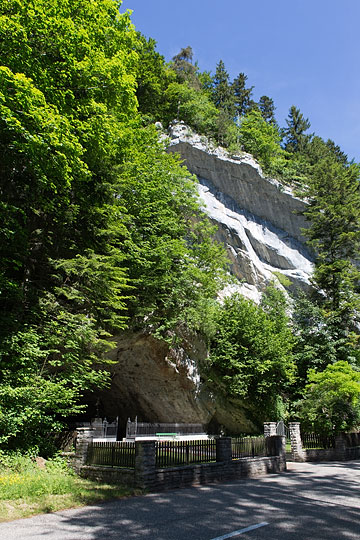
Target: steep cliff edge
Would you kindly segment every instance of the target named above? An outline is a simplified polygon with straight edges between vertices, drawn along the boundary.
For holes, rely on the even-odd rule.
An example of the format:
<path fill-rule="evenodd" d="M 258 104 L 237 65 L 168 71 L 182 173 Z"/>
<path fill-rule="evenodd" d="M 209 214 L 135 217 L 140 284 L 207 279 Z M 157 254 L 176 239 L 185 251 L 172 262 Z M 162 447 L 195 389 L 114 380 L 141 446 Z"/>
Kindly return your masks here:
<path fill-rule="evenodd" d="M 171 127 L 167 151 L 179 153 L 189 171 L 197 176 L 199 184 L 199 193 L 209 217 L 218 227 L 217 239 L 225 244 L 232 264 L 231 271 L 242 282 L 241 293 L 258 301 L 260 293 L 269 281 L 282 274 L 296 287 L 307 288 L 312 270 L 312 256 L 305 244 L 305 239 L 301 231 L 307 224 L 302 214 L 305 207 L 305 203 L 277 181 L 264 176 L 259 166 L 249 154 L 230 157 L 223 149 L 211 147 L 205 138 L 192 133 L 188 127 L 180 123 Z"/>
<path fill-rule="evenodd" d="M 295 287 L 308 287 L 312 266 L 312 257 L 305 245 L 301 229 L 307 226 L 301 213 L 304 208 L 304 202 L 294 196 L 290 189 L 284 188 L 276 181 L 265 177 L 259 166 L 250 155 L 245 154 L 241 157 L 229 157 L 223 149 L 211 147 L 206 139 L 194 134 L 183 124 L 176 124 L 172 129 L 166 141 L 168 151 L 179 153 L 190 172 L 197 176 L 199 193 L 209 217 L 218 227 L 217 238 L 225 244 L 231 261 L 231 271 L 239 280 L 240 285 L 233 287 L 258 302 L 262 291 L 270 281 L 277 277 L 285 276 Z M 175 350 L 149 335 L 126 333 L 116 339 L 117 347 L 113 352 L 114 365 L 111 389 L 102 394 L 103 411 L 110 416 L 118 415 L 124 427 L 128 416 L 144 421 L 189 422 L 208 424 L 213 432 L 223 426 L 230 432 L 256 431 L 258 427 L 251 420 L 251 411 L 245 409 L 240 402 L 223 401 L 221 395 L 214 395 L 207 387 L 200 375 L 206 362 L 207 350 L 202 342 L 191 337 L 184 337 L 182 345 Z"/>

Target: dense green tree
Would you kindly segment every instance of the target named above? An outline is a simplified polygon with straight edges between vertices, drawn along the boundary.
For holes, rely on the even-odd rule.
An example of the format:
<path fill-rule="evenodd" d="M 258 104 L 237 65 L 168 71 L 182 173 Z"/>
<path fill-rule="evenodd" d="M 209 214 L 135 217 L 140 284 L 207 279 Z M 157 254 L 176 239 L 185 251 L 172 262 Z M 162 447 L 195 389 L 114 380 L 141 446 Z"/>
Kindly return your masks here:
<path fill-rule="evenodd" d="M 293 105 L 289 111 L 288 118 L 286 119 L 287 127 L 284 131 L 285 139 L 285 149 L 290 152 L 297 153 L 303 153 L 308 143 L 310 142 L 312 135 L 304 133 L 311 127 L 309 120 L 305 118 L 298 108 Z"/>
<path fill-rule="evenodd" d="M 150 123 L 163 120 L 164 112 L 163 108 L 164 102 L 164 94 L 169 84 L 175 80 L 176 76 L 173 70 L 167 68 L 163 57 L 156 50 L 156 42 L 152 38 L 147 39 L 139 33 L 137 33 L 137 42 L 136 51 L 138 55 L 136 78 L 137 87 L 136 88 L 136 95 L 138 102 L 140 114 Z"/>
<path fill-rule="evenodd" d="M 301 393 L 308 382 L 308 377 L 310 370 L 321 372 L 329 365 L 334 364 L 338 361 L 347 361 L 354 367 L 359 366 L 356 334 L 350 333 L 341 316 L 334 312 L 327 312 L 323 305 L 323 299 L 320 294 L 314 298 L 310 298 L 304 294 L 300 294 L 295 300 L 292 317 L 293 323 L 293 329 L 296 339 L 294 350 L 294 356 L 298 371 L 298 378 L 295 393 Z"/>
<path fill-rule="evenodd" d="M 309 376 L 310 384 L 307 385 L 304 398 L 299 404 L 299 415 L 303 426 L 307 428 L 326 435 L 330 435 L 348 431 L 360 424 L 360 376 L 359 371 L 354 371 L 347 362 L 341 361 L 327 367 L 323 372 L 319 373 L 312 371 Z"/>
<path fill-rule="evenodd" d="M 109 334 L 123 330 L 128 324 L 139 325 L 146 320 L 150 330 L 163 336 L 185 320 L 188 305 L 213 296 L 222 278 L 224 260 L 219 247 L 211 241 L 212 229 L 201 212 L 193 180 L 174 158 L 165 153 L 153 128 L 141 129 L 137 113 L 136 80 L 144 82 L 143 105 L 152 115 L 157 108 L 156 99 L 151 103 L 151 94 L 156 92 L 156 78 L 150 79 L 148 66 L 142 72 L 137 65 L 139 55 L 161 68 L 161 60 L 153 51 L 153 44 L 139 39 L 130 23 L 129 14 L 119 14 L 120 3 L 107 0 L 63 2 L 55 0 L 50 4 L 44 0 L 9 0 L 0 10 L 0 70 L 0 146 L 3 159 L 0 165 L 1 216 L 0 221 L 0 278 L 2 307 L 0 315 L 0 396 L 2 444 L 10 447 L 36 444 L 39 434 L 46 430 L 58 428 L 60 419 L 79 410 L 79 398 L 84 390 L 106 385 L 109 379 L 105 356 L 109 349 Z"/>
<path fill-rule="evenodd" d="M 198 90 L 202 87 L 198 77 L 197 70 L 198 72 L 197 66 L 192 63 L 193 57 L 193 53 L 192 49 L 189 45 L 188 47 L 184 48 L 176 55 L 173 58 L 172 68 L 175 72 L 177 76 L 178 82 L 182 83 L 186 82 L 189 86 Z"/>
<path fill-rule="evenodd" d="M 223 305 L 219 307 L 215 318 L 217 325 L 210 347 L 210 357 L 213 380 L 217 382 L 227 397 L 232 399 L 238 398 L 244 401 L 253 412 L 259 422 L 266 419 L 277 415 L 277 409 L 278 397 L 285 393 L 294 376 L 294 366 L 292 358 L 292 347 L 293 341 L 291 332 L 283 318 L 282 309 L 279 316 L 271 307 L 268 314 L 260 307 L 240 296 L 234 296 L 225 300 Z"/>
<path fill-rule="evenodd" d="M 222 110 L 228 114 L 230 118 L 234 118 L 234 102 L 232 89 L 230 84 L 229 75 L 222 60 L 220 60 L 216 67 L 215 74 L 213 80 L 213 100 L 215 104 L 218 109 Z"/>
<path fill-rule="evenodd" d="M 168 124 L 175 119 L 184 121 L 188 125 L 199 133 L 204 134 L 210 137 L 215 137 L 217 130 L 219 112 L 213 103 L 208 97 L 207 93 L 203 91 L 198 91 L 186 84 L 181 84 L 173 81 L 167 88 L 163 95 L 164 122 Z"/>
<path fill-rule="evenodd" d="M 188 172 L 181 166 L 177 157 L 163 152 L 155 140 L 155 135 L 151 129 L 134 132 L 133 142 L 122 168 L 122 174 L 119 180 L 119 193 L 128 211 L 128 235 L 123 244 L 132 285 L 134 288 L 130 305 L 131 324 L 141 328 L 147 326 L 159 334 L 164 335 L 163 330 L 175 330 L 177 325 L 187 320 L 187 313 L 205 299 L 214 297 L 225 281 L 225 270 L 227 265 L 223 250 L 212 238 L 214 230 L 201 210 L 194 180 Z"/>
<path fill-rule="evenodd" d="M 274 125 L 266 122 L 259 111 L 251 110 L 241 122 L 239 133 L 239 140 L 245 151 L 251 153 L 259 162 L 266 172 L 272 172 L 273 169 L 285 162 L 285 153 L 280 144 L 281 139 L 278 128 Z"/>
<path fill-rule="evenodd" d="M 234 80 L 232 84 L 232 88 L 234 99 L 235 112 L 236 116 L 240 117 L 245 115 L 253 108 L 254 104 L 252 98 L 252 94 L 254 86 L 246 88 L 246 82 L 248 78 L 244 73 L 240 73 Z"/>
<path fill-rule="evenodd" d="M 260 97 L 258 105 L 262 116 L 266 122 L 274 124 L 276 124 L 275 115 L 275 107 L 273 99 L 265 95 Z"/>
<path fill-rule="evenodd" d="M 119 161 L 127 145 L 124 121 L 131 122 L 136 116 L 135 78 L 136 36 L 127 14 L 119 15 L 119 3 L 102 0 L 90 3 L 80 0 L 69 3 L 54 0 L 51 4 L 43 0 L 21 2 L 11 0 L 0 7 L 0 110 L 0 153 L 6 157 L 0 165 L 1 216 L 0 225 L 1 340 L 0 353 L 1 408 L 6 427 L 11 417 L 11 431 L 4 431 L 2 443 L 8 446 L 33 444 L 43 428 L 58 428 L 57 418 L 75 412 L 81 391 L 106 384 L 109 376 L 99 368 L 109 347 L 106 339 L 108 330 L 123 329 L 125 325 L 124 313 L 128 279 L 119 247 L 126 232 L 124 222 L 117 217 L 123 213 L 122 202 L 114 196 Z M 62 401 L 55 397 L 62 392 Z"/>
<path fill-rule="evenodd" d="M 319 162 L 313 171 L 304 192 L 309 202 L 305 214 L 309 220 L 309 226 L 305 233 L 317 254 L 316 265 L 313 279 L 317 287 L 323 291 L 326 296 L 325 303 L 330 310 L 345 313 L 356 309 L 358 302 L 357 296 L 353 294 L 359 278 L 359 274 L 353 262 L 359 258 L 360 238 L 360 202 L 359 177 L 359 167 L 355 165 L 345 167 L 331 158 L 326 158 Z"/>

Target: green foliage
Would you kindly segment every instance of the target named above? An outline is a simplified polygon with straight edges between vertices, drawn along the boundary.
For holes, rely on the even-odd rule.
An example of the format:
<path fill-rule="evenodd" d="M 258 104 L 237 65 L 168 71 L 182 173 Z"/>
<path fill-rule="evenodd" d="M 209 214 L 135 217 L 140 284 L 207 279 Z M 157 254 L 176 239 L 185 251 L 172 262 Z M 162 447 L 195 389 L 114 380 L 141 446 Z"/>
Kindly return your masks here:
<path fill-rule="evenodd" d="M 289 110 L 288 119 L 286 119 L 287 127 L 284 131 L 285 139 L 285 148 L 288 152 L 295 153 L 303 153 L 311 139 L 312 135 L 304 133 L 309 129 L 311 125 L 308 119 L 305 118 L 298 108 L 293 105 Z"/>
<path fill-rule="evenodd" d="M 201 83 L 198 77 L 197 66 L 192 64 L 193 54 L 192 48 L 188 46 L 182 49 L 177 55 L 173 57 L 173 62 L 170 67 L 175 71 L 177 78 L 178 82 L 182 83 L 186 83 L 190 87 L 199 90 L 201 86 Z"/>
<path fill-rule="evenodd" d="M 217 131 L 217 119 L 220 114 L 205 92 L 193 88 L 186 84 L 181 84 L 174 82 L 169 85 L 164 94 L 163 98 L 165 102 L 164 109 L 165 111 L 164 116 L 166 125 L 176 118 L 183 121 L 199 133 L 206 134 L 210 137 L 215 136 Z"/>
<path fill-rule="evenodd" d="M 254 103 L 252 99 L 252 92 L 254 88 L 253 86 L 246 89 L 246 82 L 248 77 L 244 73 L 240 73 L 234 80 L 232 84 L 232 88 L 233 94 L 235 115 L 239 117 L 244 116 L 254 107 Z"/>
<path fill-rule="evenodd" d="M 122 154 L 127 147 L 126 136 L 129 122 L 136 118 L 135 69 L 137 39 L 128 15 L 119 15 L 119 3 L 107 0 L 63 2 L 55 0 L 50 4 L 44 0 L 10 0 L 0 7 L 0 153 L 6 157 L 0 164 L 1 218 L 0 225 L 0 276 L 2 307 L 0 318 L 1 419 L 2 445 L 6 447 L 35 445 L 46 431 L 60 429 L 61 419 L 79 410 L 77 404 L 83 389 L 105 385 L 109 376 L 100 367 L 108 347 L 106 331 L 125 328 L 124 309 L 129 282 L 120 246 L 126 232 L 122 203 L 114 196 Z"/>
<path fill-rule="evenodd" d="M 152 38 L 147 39 L 139 33 L 137 33 L 137 42 L 136 51 L 138 55 L 136 78 L 137 87 L 136 94 L 141 115 L 150 123 L 157 121 L 163 121 L 164 114 L 163 107 L 164 94 L 168 86 L 175 78 L 174 72 L 166 67 L 164 58 L 155 49 L 156 43 Z"/>
<path fill-rule="evenodd" d="M 278 271 L 273 271 L 273 276 L 274 274 L 282 286 L 286 288 L 290 287 L 292 282 L 291 281 L 287 276 L 282 273 Z"/>
<path fill-rule="evenodd" d="M 272 98 L 269 97 L 264 95 L 265 96 L 261 96 L 258 103 L 261 114 L 265 121 L 269 123 L 276 124 L 275 115 L 275 106 Z"/>
<path fill-rule="evenodd" d="M 279 167 L 279 162 L 284 163 L 286 154 L 280 146 L 280 135 L 276 126 L 265 121 L 259 111 L 251 110 L 241 122 L 239 133 L 239 140 L 245 151 L 251 153 L 260 163 L 266 172 L 271 172 L 274 168 Z"/>
<path fill-rule="evenodd" d="M 151 130 L 143 130 L 136 133 L 127 159 L 123 165 L 119 188 L 119 192 L 128 212 L 128 235 L 124 242 L 124 249 L 129 267 L 129 275 L 134 288 L 130 305 L 132 324 L 143 326 L 146 318 L 146 325 L 163 333 L 164 329 L 173 328 L 180 322 L 186 320 L 188 310 L 193 310 L 197 304 L 207 298 L 213 298 L 224 282 L 225 276 L 226 260 L 223 248 L 212 240 L 214 230 L 201 210 L 194 180 L 182 166 L 176 156 L 164 153 L 155 141 L 156 134 Z"/>
<path fill-rule="evenodd" d="M 352 311 L 358 307 L 358 297 L 354 293 L 354 288 L 359 278 L 359 272 L 352 262 L 358 258 L 360 250 L 360 209 L 359 166 L 353 165 L 346 167 L 331 158 L 325 158 L 317 164 L 307 185 L 304 189 L 304 193 L 310 202 L 304 214 L 309 218 L 310 226 L 304 232 L 317 253 L 316 265 L 313 279 L 317 287 L 326 293 L 326 303 L 332 311 Z"/>
<path fill-rule="evenodd" d="M 360 375 L 358 371 L 354 371 L 348 363 L 343 360 L 327 367 L 322 373 L 316 373 L 313 369 L 309 375 L 310 384 L 307 385 L 304 398 L 299 404 L 299 415 L 304 427 L 306 427 L 326 435 L 348 431 L 360 424 Z"/>
<path fill-rule="evenodd" d="M 309 298 L 304 294 L 298 296 L 295 300 L 293 315 L 293 326 L 296 339 L 294 355 L 298 370 L 297 392 L 301 392 L 304 387 L 308 382 L 308 374 L 310 370 L 322 371 L 329 365 L 334 364 L 338 361 L 349 361 L 354 367 L 358 365 L 358 348 L 356 334 L 347 328 L 341 316 L 335 312 L 329 312 L 325 309 L 321 296 L 318 300 Z"/>
<path fill-rule="evenodd" d="M 229 75 L 222 60 L 220 60 L 216 67 L 216 71 L 213 80 L 213 99 L 214 103 L 219 110 L 226 111 L 230 117 L 233 117 L 235 112 L 234 105 L 234 99 L 232 90 L 229 79 Z"/>
<path fill-rule="evenodd" d="M 278 409 L 278 396 L 285 394 L 288 387 L 294 378 L 294 366 L 292 358 L 292 349 L 293 341 L 291 332 L 287 325 L 287 321 L 278 298 L 274 302 L 267 302 L 267 311 L 240 296 L 234 296 L 225 300 L 224 304 L 218 308 L 216 318 L 217 330 L 211 342 L 211 352 L 210 356 L 212 375 L 213 380 L 217 380 L 221 386 L 225 395 L 232 399 L 239 398 L 253 411 L 259 422 L 273 416 Z"/>

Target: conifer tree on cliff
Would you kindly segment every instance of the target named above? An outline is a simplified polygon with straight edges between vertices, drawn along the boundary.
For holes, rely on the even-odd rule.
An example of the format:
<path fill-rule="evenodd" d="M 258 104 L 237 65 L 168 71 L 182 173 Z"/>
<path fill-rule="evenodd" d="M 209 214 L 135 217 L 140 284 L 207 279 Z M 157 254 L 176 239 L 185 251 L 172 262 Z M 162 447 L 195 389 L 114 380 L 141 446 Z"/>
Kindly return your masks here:
<path fill-rule="evenodd" d="M 216 67 L 215 75 L 213 81 L 214 88 L 213 89 L 213 100 L 217 108 L 226 112 L 229 116 L 234 117 L 234 102 L 232 90 L 229 80 L 229 75 L 222 60 L 220 60 Z"/>
<path fill-rule="evenodd" d="M 232 84 L 232 89 L 234 97 L 235 109 L 235 114 L 238 116 L 243 116 L 247 114 L 255 105 L 255 103 L 252 99 L 252 93 L 254 86 L 246 88 L 246 82 L 248 77 L 244 73 L 240 73 L 234 80 Z"/>
<path fill-rule="evenodd" d="M 197 66 L 192 64 L 193 55 L 193 51 L 190 45 L 186 47 L 181 49 L 179 53 L 173 57 L 173 63 L 172 67 L 176 73 L 180 83 L 188 82 L 189 86 L 199 91 L 201 84 L 196 74 L 197 70 Z"/>
<path fill-rule="evenodd" d="M 312 136 L 313 135 L 304 133 L 311 127 L 310 121 L 304 117 L 300 110 L 293 105 L 289 111 L 288 118 L 286 121 L 288 127 L 284 129 L 285 139 L 285 149 L 290 152 L 295 153 L 303 153 Z"/>
<path fill-rule="evenodd" d="M 260 97 L 259 104 L 259 108 L 262 116 L 267 123 L 275 124 L 276 123 L 275 116 L 275 107 L 273 99 L 265 95 Z"/>

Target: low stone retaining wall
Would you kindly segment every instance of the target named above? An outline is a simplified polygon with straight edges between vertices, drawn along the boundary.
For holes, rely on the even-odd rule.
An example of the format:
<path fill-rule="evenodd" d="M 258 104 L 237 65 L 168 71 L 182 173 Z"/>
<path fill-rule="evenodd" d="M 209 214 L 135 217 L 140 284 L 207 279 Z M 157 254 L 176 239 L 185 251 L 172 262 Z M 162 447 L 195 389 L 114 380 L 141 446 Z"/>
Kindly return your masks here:
<path fill-rule="evenodd" d="M 360 459 L 360 446 L 355 446 L 357 447 L 347 447 L 346 450 L 346 459 L 351 460 L 356 459 Z"/>
<path fill-rule="evenodd" d="M 360 447 L 346 447 L 343 451 L 343 449 L 338 450 L 337 448 L 333 449 L 303 449 L 302 451 L 303 455 L 301 461 L 311 462 L 330 461 L 342 461 L 360 459 Z"/>
<path fill-rule="evenodd" d="M 144 478 L 136 478 L 135 469 L 125 469 L 100 466 L 82 466 L 79 472 L 82 477 L 101 482 L 113 484 L 125 485 L 131 487 L 138 487 L 152 491 L 156 491 L 209 483 L 261 476 L 268 474 L 279 473 L 286 469 L 286 462 L 278 456 L 274 457 L 244 458 L 228 462 L 219 462 L 155 469 L 152 473 L 148 473 Z"/>
<path fill-rule="evenodd" d="M 100 482 L 111 483 L 155 491 L 163 490 L 180 487 L 252 477 L 281 472 L 286 469 L 285 448 L 285 437 L 277 436 L 268 437 L 266 441 L 268 457 L 261 457 L 232 459 L 231 438 L 221 438 L 216 441 L 216 462 L 194 464 L 183 466 L 156 468 L 156 449 L 154 441 L 135 441 L 135 469 L 92 465 L 86 465 L 87 450 L 91 437 L 91 431 L 81 427 L 77 449 L 77 455 L 74 461 L 74 469 L 83 477 Z"/>

